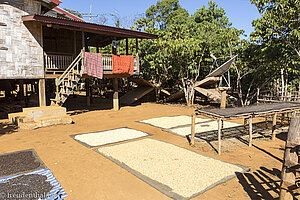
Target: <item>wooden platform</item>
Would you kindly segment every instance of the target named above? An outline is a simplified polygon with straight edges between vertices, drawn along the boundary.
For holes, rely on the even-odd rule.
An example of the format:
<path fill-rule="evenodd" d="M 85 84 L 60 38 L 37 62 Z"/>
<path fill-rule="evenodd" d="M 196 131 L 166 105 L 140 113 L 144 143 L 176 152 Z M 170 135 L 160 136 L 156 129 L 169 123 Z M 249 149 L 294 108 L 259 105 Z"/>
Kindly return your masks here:
<path fill-rule="evenodd" d="M 252 146 L 252 133 L 253 127 L 252 123 L 254 117 L 266 117 L 266 123 L 267 121 L 267 116 L 273 116 L 272 125 L 272 140 L 274 140 L 276 136 L 275 129 L 276 131 L 277 118 L 278 114 L 282 114 L 282 120 L 287 114 L 288 118 L 290 114 L 295 115 L 296 111 L 300 111 L 300 103 L 282 102 L 281 103 L 261 104 L 235 108 L 217 109 L 212 109 L 204 110 L 197 109 L 193 117 L 191 128 L 191 144 L 194 145 L 195 137 L 195 121 L 196 115 L 200 115 L 210 117 L 217 119 L 218 123 L 218 153 L 221 154 L 221 139 L 223 124 L 224 119 L 244 119 L 244 127 L 246 132 L 246 124 L 249 128 L 249 146 Z"/>

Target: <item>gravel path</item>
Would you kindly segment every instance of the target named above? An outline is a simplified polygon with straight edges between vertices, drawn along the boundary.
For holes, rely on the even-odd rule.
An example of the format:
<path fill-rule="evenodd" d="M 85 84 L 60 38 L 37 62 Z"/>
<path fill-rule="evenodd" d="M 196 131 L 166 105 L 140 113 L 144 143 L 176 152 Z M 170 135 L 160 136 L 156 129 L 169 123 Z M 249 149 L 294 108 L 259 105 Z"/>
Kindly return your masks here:
<path fill-rule="evenodd" d="M 238 166 L 208 157 L 196 153 L 174 145 L 153 139 L 147 139 L 149 138 L 140 140 L 106 147 L 99 148 L 98 151 L 124 168 L 162 192 L 172 198 L 176 199 L 189 198 L 203 192 L 208 189 L 235 176 L 235 172 L 243 172 L 243 168 Z"/>
<path fill-rule="evenodd" d="M 109 144 L 138 138 L 148 136 L 148 134 L 144 132 L 135 130 L 134 129 L 124 128 L 118 128 L 120 129 L 116 129 L 100 132 L 83 134 L 74 136 L 74 139 L 79 141 L 91 147 L 94 147 Z"/>
<path fill-rule="evenodd" d="M 205 122 L 200 124 L 196 124 L 195 129 L 196 134 L 199 133 L 203 133 L 212 131 L 216 131 L 218 130 L 218 126 L 217 121 L 212 121 L 210 122 Z M 166 130 L 170 132 L 179 135 L 184 136 L 184 137 L 191 134 L 191 127 L 190 125 L 185 127 L 172 128 L 168 130 Z M 224 129 L 229 128 L 237 127 L 239 126 L 243 126 L 243 125 L 236 123 L 224 121 L 223 126 Z"/>
<path fill-rule="evenodd" d="M 139 122 L 145 123 L 158 127 L 162 128 L 167 129 L 180 126 L 187 125 L 191 124 L 191 116 L 187 116 L 181 115 L 183 116 L 176 116 L 166 117 L 154 118 L 146 120 L 141 121 Z M 196 119 L 196 123 L 210 121 L 210 119 L 206 119 L 197 117 Z"/>

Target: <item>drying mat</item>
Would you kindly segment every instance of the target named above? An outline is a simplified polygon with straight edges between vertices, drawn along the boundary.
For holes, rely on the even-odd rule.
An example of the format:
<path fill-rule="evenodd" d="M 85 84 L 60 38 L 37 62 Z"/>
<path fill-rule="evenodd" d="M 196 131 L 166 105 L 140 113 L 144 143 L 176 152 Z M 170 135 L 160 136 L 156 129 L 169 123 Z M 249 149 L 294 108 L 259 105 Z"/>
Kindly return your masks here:
<path fill-rule="evenodd" d="M 12 176 L 3 178 L 0 179 L 0 198 L 7 199 L 35 199 L 56 200 L 60 200 L 69 196 L 66 194 L 61 186 L 55 178 L 49 169 L 41 169 L 36 171 L 25 174 Z M 10 195 L 15 195 L 16 198 L 14 198 Z"/>
<path fill-rule="evenodd" d="M 239 107 L 222 109 L 204 109 L 202 110 L 198 109 L 198 113 L 201 114 L 206 114 L 214 116 L 222 116 L 227 118 L 231 117 L 244 116 L 256 114 L 267 114 L 268 112 L 281 111 L 287 110 L 300 109 L 300 104 L 296 102 L 279 102 L 281 103 L 276 103 L 256 104 L 252 105 L 243 107 Z"/>
<path fill-rule="evenodd" d="M 72 137 L 79 142 L 84 145 L 90 148 L 120 142 L 143 137 L 149 136 L 150 135 L 144 132 L 132 129 L 125 127 L 126 128 L 121 128 L 115 129 L 99 132 L 82 134 L 74 135 L 70 136 Z"/>
<path fill-rule="evenodd" d="M 200 124 L 196 124 L 195 126 L 195 130 L 196 136 L 199 135 L 206 135 L 217 134 L 218 130 L 218 125 L 217 121 L 208 121 L 210 122 L 205 122 Z M 181 136 L 185 137 L 191 134 L 191 125 L 186 125 L 188 126 L 173 128 L 163 130 L 180 136 Z M 236 131 L 237 128 L 244 128 L 244 126 L 240 124 L 231 122 L 224 121 L 223 124 L 223 126 L 222 133 Z"/>
<path fill-rule="evenodd" d="M 180 116 L 162 117 L 149 119 L 147 120 L 139 121 L 139 122 L 148 124 L 159 128 L 168 129 L 181 126 L 190 125 L 192 120 L 191 116 L 186 116 L 182 115 Z M 197 117 L 196 120 L 196 124 L 199 123 L 210 121 L 212 120 L 210 119 L 206 119 Z"/>
<path fill-rule="evenodd" d="M 198 195 L 215 186 L 235 177 L 237 172 L 243 172 L 249 169 L 222 161 L 202 155 L 197 153 L 168 143 L 153 139 L 148 138 L 134 141 L 103 147 L 94 150 L 111 160 L 131 173 L 144 181 L 171 198 L 176 199 L 188 199 Z"/>
<path fill-rule="evenodd" d="M 44 164 L 43 163 L 39 158 L 35 152 L 34 150 L 23 150 L 25 151 L 21 151 L 5 154 L 0 155 L 0 177 L 8 176 L 16 174 L 23 173 L 43 168 L 45 168 Z"/>

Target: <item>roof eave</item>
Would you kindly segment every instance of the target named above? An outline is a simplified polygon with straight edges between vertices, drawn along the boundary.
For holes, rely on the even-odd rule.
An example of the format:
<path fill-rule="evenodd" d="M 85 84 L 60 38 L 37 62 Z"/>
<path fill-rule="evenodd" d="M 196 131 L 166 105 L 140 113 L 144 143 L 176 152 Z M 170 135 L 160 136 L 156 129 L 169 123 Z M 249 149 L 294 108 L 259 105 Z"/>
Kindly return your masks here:
<path fill-rule="evenodd" d="M 36 21 L 44 23 L 52 24 L 56 24 L 64 26 L 68 26 L 86 29 L 87 30 L 100 31 L 98 32 L 109 34 L 109 33 L 113 34 L 118 35 L 125 38 L 131 38 L 152 39 L 157 39 L 158 35 L 136 31 L 107 26 L 90 23 L 80 21 L 76 21 L 72 20 L 55 18 L 46 16 L 36 15 L 32 15 L 28 16 L 24 16 L 22 17 L 22 21 L 26 22 L 31 21 Z"/>

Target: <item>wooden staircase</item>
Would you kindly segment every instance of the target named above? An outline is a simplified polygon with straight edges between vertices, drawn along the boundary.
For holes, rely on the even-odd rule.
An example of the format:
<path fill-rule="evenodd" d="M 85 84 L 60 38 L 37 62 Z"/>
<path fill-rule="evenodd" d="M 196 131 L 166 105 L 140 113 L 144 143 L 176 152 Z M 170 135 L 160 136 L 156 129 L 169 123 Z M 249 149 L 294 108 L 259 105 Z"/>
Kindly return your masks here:
<path fill-rule="evenodd" d="M 78 55 L 64 72 L 59 78 L 56 78 L 56 95 L 55 99 L 51 99 L 51 105 L 55 105 L 62 106 L 65 101 L 66 101 L 68 97 L 72 92 L 75 88 L 82 76 L 84 68 L 84 51 L 83 49 L 79 55 Z"/>

